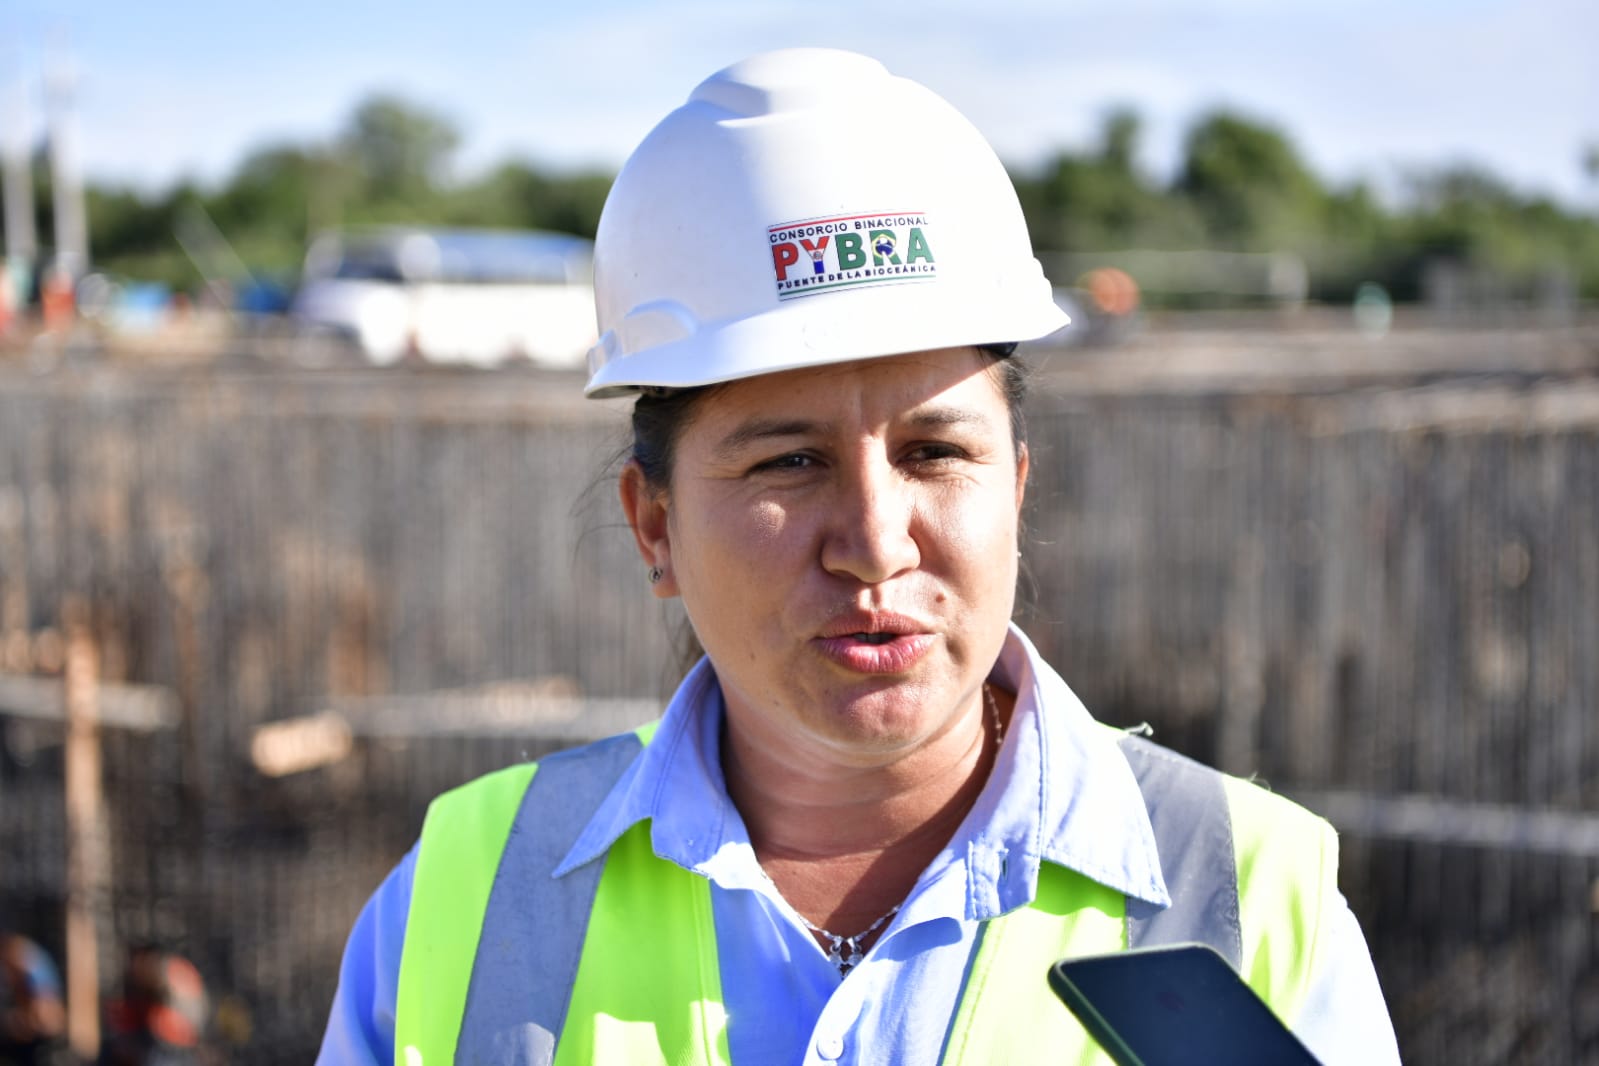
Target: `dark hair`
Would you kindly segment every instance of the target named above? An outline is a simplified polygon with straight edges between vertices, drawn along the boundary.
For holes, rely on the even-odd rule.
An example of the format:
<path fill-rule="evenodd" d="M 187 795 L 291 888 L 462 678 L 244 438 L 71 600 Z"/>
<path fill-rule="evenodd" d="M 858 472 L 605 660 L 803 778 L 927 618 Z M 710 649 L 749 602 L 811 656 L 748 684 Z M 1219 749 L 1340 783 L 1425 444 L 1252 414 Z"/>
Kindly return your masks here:
<path fill-rule="evenodd" d="M 630 454 L 639 467 L 648 485 L 657 490 L 666 489 L 670 483 L 677 440 L 690 421 L 699 402 L 707 395 L 719 389 L 720 385 L 674 389 L 645 389 L 636 399 L 632 414 L 633 443 Z"/>
<path fill-rule="evenodd" d="M 635 402 L 632 415 L 633 442 L 630 456 L 639 466 L 647 484 L 658 491 L 670 486 L 676 444 L 683 431 L 692 420 L 696 408 L 702 399 L 726 386 L 716 385 L 677 389 L 644 389 Z M 998 386 L 1009 411 L 1013 442 L 1019 454 L 1027 439 L 1024 405 L 1027 389 L 1027 367 L 1012 355 L 1017 345 L 1010 343 L 978 346 L 979 351 L 991 358 L 990 366 L 997 366 L 999 375 Z"/>

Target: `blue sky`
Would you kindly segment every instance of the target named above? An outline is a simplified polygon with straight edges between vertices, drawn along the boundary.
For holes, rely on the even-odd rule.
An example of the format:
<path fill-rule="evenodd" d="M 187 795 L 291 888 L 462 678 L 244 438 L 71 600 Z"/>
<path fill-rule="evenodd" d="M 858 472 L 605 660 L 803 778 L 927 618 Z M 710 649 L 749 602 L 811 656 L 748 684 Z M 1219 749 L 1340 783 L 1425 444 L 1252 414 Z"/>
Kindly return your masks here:
<path fill-rule="evenodd" d="M 1012 165 L 1034 165 L 1055 150 L 1089 146 L 1108 106 L 1131 104 L 1147 118 L 1143 163 L 1153 175 L 1169 173 L 1187 125 L 1208 106 L 1229 105 L 1284 128 L 1319 174 L 1336 182 L 1362 177 L 1394 190 L 1408 171 L 1463 160 L 1486 166 L 1524 190 L 1555 194 L 1570 204 L 1599 210 L 1599 190 L 1579 165 L 1582 145 L 1599 143 L 1599 5 L 1590 0 L 1118 0 L 1094 4 L 1056 0 L 772 2 L 595 0 L 581 4 L 464 0 L 452 4 L 301 2 L 247 5 L 188 1 L 0 0 L 0 88 L 36 83 L 51 41 L 66 40 L 79 70 L 79 152 L 92 176 L 154 189 L 183 175 L 216 182 L 253 146 L 328 138 L 365 92 L 394 90 L 448 114 L 464 133 L 458 168 L 464 173 L 512 155 L 561 166 L 616 166 L 642 135 L 704 76 L 747 53 L 789 45 L 828 45 L 870 52 L 894 71 L 925 82 L 968 114 Z"/>

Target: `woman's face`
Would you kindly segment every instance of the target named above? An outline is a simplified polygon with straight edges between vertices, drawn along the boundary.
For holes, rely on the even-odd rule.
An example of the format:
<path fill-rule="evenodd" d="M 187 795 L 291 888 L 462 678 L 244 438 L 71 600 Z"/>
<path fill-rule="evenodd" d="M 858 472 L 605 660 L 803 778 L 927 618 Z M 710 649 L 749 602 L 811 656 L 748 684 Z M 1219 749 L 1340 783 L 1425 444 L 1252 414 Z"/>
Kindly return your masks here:
<path fill-rule="evenodd" d="M 913 750 L 979 706 L 981 684 L 1000 652 L 1013 603 L 1026 458 L 1013 445 L 1009 411 L 985 356 L 962 347 L 766 375 L 728 384 L 700 400 L 677 440 L 671 485 L 654 493 L 633 466 L 623 480 L 623 501 L 647 562 L 664 570 L 658 594 L 681 595 L 698 638 L 715 666 L 734 726 L 770 741 L 865 763 Z"/>

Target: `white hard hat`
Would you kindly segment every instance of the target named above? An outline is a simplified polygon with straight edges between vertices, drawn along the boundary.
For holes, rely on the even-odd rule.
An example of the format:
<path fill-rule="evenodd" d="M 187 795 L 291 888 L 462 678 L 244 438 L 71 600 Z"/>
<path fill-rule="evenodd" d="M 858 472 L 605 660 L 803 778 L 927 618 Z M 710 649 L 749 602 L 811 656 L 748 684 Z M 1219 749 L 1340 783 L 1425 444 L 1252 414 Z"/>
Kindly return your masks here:
<path fill-rule="evenodd" d="M 1032 250 L 1015 190 L 997 157 L 976 129 L 948 103 L 917 83 L 891 75 L 874 59 L 843 51 L 797 48 L 753 56 L 708 78 L 646 137 L 616 178 L 598 225 L 594 262 L 599 342 L 589 351 L 588 397 L 608 397 L 651 387 L 693 387 L 788 369 L 944 347 L 1006 343 L 1039 338 L 1067 324 Z"/>

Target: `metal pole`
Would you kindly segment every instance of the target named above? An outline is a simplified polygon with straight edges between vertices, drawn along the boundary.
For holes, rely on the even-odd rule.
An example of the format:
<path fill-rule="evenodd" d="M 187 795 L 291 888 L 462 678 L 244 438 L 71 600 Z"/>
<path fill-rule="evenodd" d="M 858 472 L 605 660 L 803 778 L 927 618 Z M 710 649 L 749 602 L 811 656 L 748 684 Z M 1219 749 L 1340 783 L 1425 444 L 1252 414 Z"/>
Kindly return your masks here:
<path fill-rule="evenodd" d="M 37 240 L 34 222 L 29 144 L 31 127 L 26 88 L 19 64 L 16 77 L 7 98 L 4 122 L 0 124 L 5 136 L 0 151 L 3 155 L 3 180 L 5 247 L 7 260 L 12 263 L 32 264 L 37 253 Z"/>
<path fill-rule="evenodd" d="M 46 80 L 49 103 L 53 214 L 55 230 L 56 267 L 67 273 L 74 282 L 80 278 L 89 264 L 89 253 L 85 203 L 77 155 L 74 104 L 77 77 L 67 58 L 58 56 L 51 64 Z"/>
<path fill-rule="evenodd" d="M 37 258 L 37 240 L 34 221 L 30 152 L 30 128 L 26 86 L 20 61 L 11 64 L 16 73 L 14 82 L 0 111 L 0 197 L 3 201 L 5 256 L 0 262 L 0 333 L 4 333 L 10 322 L 26 305 Z"/>

